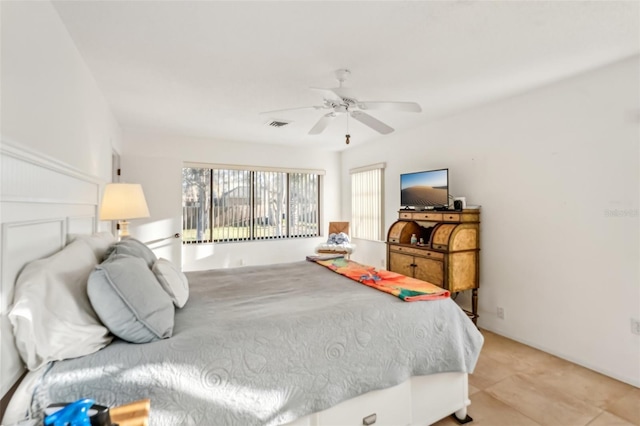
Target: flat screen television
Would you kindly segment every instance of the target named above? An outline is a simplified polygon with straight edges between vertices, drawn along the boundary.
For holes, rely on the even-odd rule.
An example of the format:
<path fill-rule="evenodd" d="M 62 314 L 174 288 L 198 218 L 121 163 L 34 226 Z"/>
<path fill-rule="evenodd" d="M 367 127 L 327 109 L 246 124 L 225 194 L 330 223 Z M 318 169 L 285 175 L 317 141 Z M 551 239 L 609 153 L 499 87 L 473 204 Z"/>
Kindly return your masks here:
<path fill-rule="evenodd" d="M 401 190 L 401 205 L 406 208 L 413 207 L 417 209 L 430 208 L 445 207 L 449 204 L 448 200 L 449 196 L 448 187 L 448 169 L 434 170 L 403 174 L 400 175 Z"/>

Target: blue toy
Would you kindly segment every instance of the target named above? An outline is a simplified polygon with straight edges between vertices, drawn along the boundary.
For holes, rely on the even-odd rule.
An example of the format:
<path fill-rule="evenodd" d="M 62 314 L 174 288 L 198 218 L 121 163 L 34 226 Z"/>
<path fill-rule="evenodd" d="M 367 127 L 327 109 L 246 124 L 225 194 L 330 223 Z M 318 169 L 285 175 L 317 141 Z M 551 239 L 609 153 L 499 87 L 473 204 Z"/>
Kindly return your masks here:
<path fill-rule="evenodd" d="M 91 424 L 88 412 L 89 408 L 93 406 L 95 401 L 87 398 L 86 399 L 82 399 L 67 405 L 63 408 L 45 417 L 44 421 L 44 425 L 63 426 L 91 426 Z"/>

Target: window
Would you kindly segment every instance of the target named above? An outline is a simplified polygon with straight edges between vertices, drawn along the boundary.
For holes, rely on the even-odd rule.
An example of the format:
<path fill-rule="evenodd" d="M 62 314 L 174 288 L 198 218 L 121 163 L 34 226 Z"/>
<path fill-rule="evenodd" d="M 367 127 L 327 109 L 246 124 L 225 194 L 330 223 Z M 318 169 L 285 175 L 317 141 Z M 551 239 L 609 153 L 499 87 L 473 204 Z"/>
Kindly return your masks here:
<path fill-rule="evenodd" d="M 382 241 L 383 229 L 383 206 L 384 202 L 383 191 L 383 175 L 385 164 L 381 163 L 373 165 L 350 170 L 351 178 L 351 191 L 352 205 L 351 214 L 352 230 L 351 228 L 352 237 L 357 238 L 378 241 Z"/>
<path fill-rule="evenodd" d="M 321 171 L 299 171 L 268 169 L 267 168 L 243 169 L 231 166 L 205 167 L 204 166 L 184 167 L 182 172 L 183 208 L 183 242 L 187 243 L 260 240 L 270 239 L 319 236 L 319 209 L 320 180 Z"/>

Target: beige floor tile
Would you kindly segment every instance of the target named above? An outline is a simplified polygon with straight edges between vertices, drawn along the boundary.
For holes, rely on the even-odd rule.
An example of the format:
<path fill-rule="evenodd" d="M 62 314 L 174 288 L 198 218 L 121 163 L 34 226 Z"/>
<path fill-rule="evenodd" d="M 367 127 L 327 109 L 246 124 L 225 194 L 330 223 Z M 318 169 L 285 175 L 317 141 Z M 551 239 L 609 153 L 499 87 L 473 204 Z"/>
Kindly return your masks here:
<path fill-rule="evenodd" d="M 547 386 L 536 382 L 525 375 L 519 374 L 508 378 L 486 389 L 485 392 L 514 408 L 543 425 L 558 426 L 585 425 L 600 414 L 602 410 L 578 399 Z"/>
<path fill-rule="evenodd" d="M 634 426 L 634 424 L 627 421 L 606 411 L 605 411 L 588 424 L 588 426 Z"/>
<path fill-rule="evenodd" d="M 613 401 L 616 401 L 631 391 L 633 387 L 629 385 L 578 365 L 572 364 L 564 368 L 554 369 L 538 372 L 531 372 L 523 373 L 528 377 L 538 383 L 561 393 L 567 394 L 602 409 L 606 409 Z"/>
<path fill-rule="evenodd" d="M 476 369 L 469 377 L 469 394 L 472 402 L 468 413 L 475 419 L 471 426 L 486 425 L 510 425 L 514 426 L 535 424 L 555 426 L 587 425 L 592 426 L 640 426 L 640 389 L 634 387 L 528 346 L 482 329 L 485 340 Z M 446 418 L 435 424 L 439 426 L 458 425 L 452 418 Z"/>
<path fill-rule="evenodd" d="M 521 372 L 528 371 L 535 372 L 568 367 L 574 364 L 539 350 L 485 330 L 481 330 L 485 340 L 485 344 L 482 351 L 482 356 L 489 357 L 497 361 L 508 365 L 514 370 Z"/>
<path fill-rule="evenodd" d="M 480 390 L 483 390 L 496 383 L 519 372 L 519 370 L 511 366 L 508 362 L 497 360 L 482 351 L 474 371 L 469 377 L 469 384 Z"/>
<path fill-rule="evenodd" d="M 640 426 L 640 388 L 633 388 L 618 400 L 610 403 L 606 408 L 606 410 L 636 425 Z"/>
<path fill-rule="evenodd" d="M 481 391 L 473 395 L 468 411 L 469 415 L 473 418 L 473 422 L 468 424 L 471 426 L 540 426 L 536 422 L 514 409 L 484 392 Z M 458 425 L 450 416 L 434 424 L 438 426 L 447 426 Z"/>

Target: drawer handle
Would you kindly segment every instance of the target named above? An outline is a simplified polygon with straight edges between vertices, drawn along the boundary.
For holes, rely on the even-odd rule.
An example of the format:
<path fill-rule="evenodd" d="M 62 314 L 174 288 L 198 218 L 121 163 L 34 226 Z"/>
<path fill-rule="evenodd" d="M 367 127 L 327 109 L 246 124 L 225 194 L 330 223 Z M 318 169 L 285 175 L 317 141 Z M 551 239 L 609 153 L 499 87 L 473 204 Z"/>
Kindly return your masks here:
<path fill-rule="evenodd" d="M 377 418 L 376 412 L 372 414 L 363 418 L 363 425 L 367 426 L 372 425 L 376 422 Z"/>

